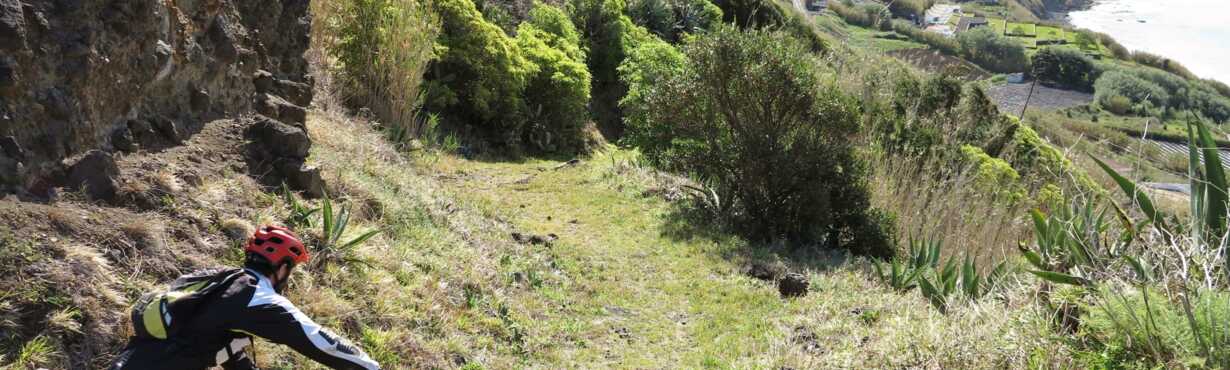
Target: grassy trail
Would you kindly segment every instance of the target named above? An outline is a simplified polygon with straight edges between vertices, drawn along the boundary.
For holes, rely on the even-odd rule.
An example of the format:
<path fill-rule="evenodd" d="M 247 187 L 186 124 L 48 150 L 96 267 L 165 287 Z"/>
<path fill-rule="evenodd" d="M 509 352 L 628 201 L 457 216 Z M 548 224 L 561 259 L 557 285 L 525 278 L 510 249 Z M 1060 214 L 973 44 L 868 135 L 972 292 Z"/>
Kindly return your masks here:
<path fill-rule="evenodd" d="M 553 312 L 559 316 L 536 322 L 543 331 L 564 333 L 573 340 L 558 343 L 556 359 L 568 367 L 609 367 L 650 368 L 668 364 L 714 367 L 737 366 L 770 362 L 783 335 L 775 316 L 791 305 L 778 299 L 776 290 L 764 283 L 750 281 L 739 274 L 737 266 L 721 256 L 732 253 L 733 239 L 721 244 L 704 238 L 686 239 L 668 236 L 663 222 L 670 208 L 655 197 L 641 197 L 636 185 L 602 173 L 612 168 L 598 163 L 604 158 L 552 171 L 557 162 L 490 163 L 456 160 L 442 161 L 442 167 L 463 175 L 454 177 L 455 197 L 478 205 L 492 216 L 509 221 L 516 229 L 539 235 L 556 234 L 560 237 L 549 250 L 563 284 L 542 287 L 543 293 L 565 309 Z"/>
<path fill-rule="evenodd" d="M 453 198 L 524 233 L 560 236 L 551 247 L 537 246 L 552 264 L 552 276 L 536 287 L 543 306 L 526 325 L 528 333 L 546 343 L 522 362 L 527 365 L 572 368 L 838 368 L 894 367 L 947 368 L 989 368 L 1021 366 L 1050 344 L 1033 329 L 1041 329 L 1029 316 L 998 303 L 972 305 L 944 317 L 931 308 L 916 294 L 896 294 L 869 280 L 864 262 L 843 263 L 840 257 L 783 257 L 791 269 L 812 276 L 812 292 L 806 298 L 781 300 L 774 285 L 747 277 L 742 271 L 749 260 L 776 258 L 763 247 L 754 252 L 737 238 L 695 232 L 673 221 L 671 205 L 660 197 L 641 195 L 655 188 L 647 175 L 618 159 L 630 154 L 616 151 L 599 155 L 576 166 L 553 169 L 560 162 L 537 160 L 522 162 L 484 162 L 445 157 L 430 166 Z"/>

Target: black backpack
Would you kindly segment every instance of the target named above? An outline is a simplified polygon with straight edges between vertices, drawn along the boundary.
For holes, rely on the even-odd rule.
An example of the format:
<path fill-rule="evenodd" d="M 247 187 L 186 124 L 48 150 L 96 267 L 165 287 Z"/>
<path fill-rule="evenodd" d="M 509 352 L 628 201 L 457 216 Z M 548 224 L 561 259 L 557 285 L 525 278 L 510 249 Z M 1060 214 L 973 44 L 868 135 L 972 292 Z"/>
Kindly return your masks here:
<path fill-rule="evenodd" d="M 245 273 L 243 269 L 220 269 L 205 271 L 181 277 L 173 282 L 167 290 L 143 294 L 132 308 L 131 315 L 134 336 L 138 338 L 163 340 L 173 336 L 193 317 L 202 305 L 230 285 L 237 278 Z"/>

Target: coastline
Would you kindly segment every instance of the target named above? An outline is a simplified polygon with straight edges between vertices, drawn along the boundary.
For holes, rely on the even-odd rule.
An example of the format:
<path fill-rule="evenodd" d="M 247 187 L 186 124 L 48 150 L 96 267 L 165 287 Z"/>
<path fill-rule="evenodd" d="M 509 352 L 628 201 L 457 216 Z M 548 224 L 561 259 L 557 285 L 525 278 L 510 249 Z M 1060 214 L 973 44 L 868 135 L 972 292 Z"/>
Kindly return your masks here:
<path fill-rule="evenodd" d="M 1069 27 L 1076 27 L 1070 21 L 1070 13 L 1089 10 L 1103 0 L 1073 0 L 1071 1 L 1065 1 L 1061 3 L 1044 2 L 1048 15 L 1046 20 L 1056 22 Z"/>
<path fill-rule="evenodd" d="M 1225 27 L 1225 21 L 1220 12 L 1208 12 L 1220 0 L 1176 0 L 1164 3 L 1141 0 L 1095 0 L 1084 10 L 1069 10 L 1062 21 L 1074 28 L 1085 29 L 1108 35 L 1129 51 L 1140 51 L 1159 56 L 1179 63 L 1199 78 L 1215 79 L 1224 83 L 1230 82 L 1230 70 L 1225 69 L 1221 61 L 1230 59 L 1230 47 L 1225 46 L 1224 40 L 1230 39 L 1230 30 Z"/>

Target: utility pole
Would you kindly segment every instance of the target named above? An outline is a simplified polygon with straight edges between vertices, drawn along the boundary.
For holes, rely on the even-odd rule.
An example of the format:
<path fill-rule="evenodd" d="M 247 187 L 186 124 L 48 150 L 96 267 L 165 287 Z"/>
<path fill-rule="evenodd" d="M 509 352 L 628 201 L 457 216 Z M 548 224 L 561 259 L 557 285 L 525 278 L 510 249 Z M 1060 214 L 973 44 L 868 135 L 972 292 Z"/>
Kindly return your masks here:
<path fill-rule="evenodd" d="M 1032 97 L 1032 95 L 1036 87 L 1038 80 L 1033 66 L 1031 64 L 1030 74 L 1033 79 L 1030 90 L 1028 94 L 1025 102 L 1018 117 L 1019 120 L 1024 121 L 1023 117 Z"/>

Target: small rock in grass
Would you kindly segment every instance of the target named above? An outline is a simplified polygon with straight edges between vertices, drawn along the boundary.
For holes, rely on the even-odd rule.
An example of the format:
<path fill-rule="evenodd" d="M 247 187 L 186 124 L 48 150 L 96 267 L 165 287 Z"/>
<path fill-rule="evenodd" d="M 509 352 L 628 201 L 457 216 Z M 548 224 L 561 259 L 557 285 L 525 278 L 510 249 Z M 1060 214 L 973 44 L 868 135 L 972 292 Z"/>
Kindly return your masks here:
<path fill-rule="evenodd" d="M 69 172 L 69 187 L 78 190 L 85 190 L 90 199 L 101 200 L 111 200 L 116 194 L 119 186 L 118 179 L 120 173 L 113 156 L 109 153 L 97 150 L 92 150 L 70 167 Z"/>
<path fill-rule="evenodd" d="M 252 224 L 244 220 L 236 218 L 232 218 L 223 221 L 220 226 L 224 234 L 233 241 L 245 241 L 251 235 L 252 235 L 255 229 Z"/>
<path fill-rule="evenodd" d="M 808 292 L 810 283 L 808 279 L 805 275 L 797 273 L 787 273 L 778 283 L 778 288 L 780 295 L 784 298 L 804 297 Z"/>

